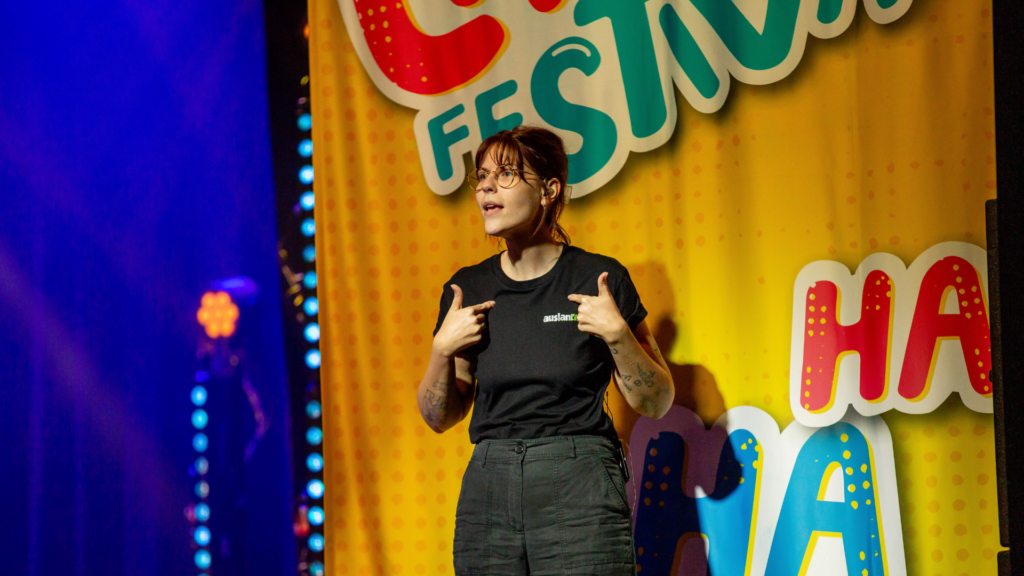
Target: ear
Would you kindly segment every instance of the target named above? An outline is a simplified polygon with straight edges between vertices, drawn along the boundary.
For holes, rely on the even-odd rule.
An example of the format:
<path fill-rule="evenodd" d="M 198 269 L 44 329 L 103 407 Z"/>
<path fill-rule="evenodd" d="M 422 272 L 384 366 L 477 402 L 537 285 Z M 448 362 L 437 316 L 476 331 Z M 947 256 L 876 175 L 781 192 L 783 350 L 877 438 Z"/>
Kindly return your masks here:
<path fill-rule="evenodd" d="M 546 206 L 554 202 L 555 200 L 562 191 L 562 183 L 556 178 L 552 178 L 543 183 L 541 203 Z"/>

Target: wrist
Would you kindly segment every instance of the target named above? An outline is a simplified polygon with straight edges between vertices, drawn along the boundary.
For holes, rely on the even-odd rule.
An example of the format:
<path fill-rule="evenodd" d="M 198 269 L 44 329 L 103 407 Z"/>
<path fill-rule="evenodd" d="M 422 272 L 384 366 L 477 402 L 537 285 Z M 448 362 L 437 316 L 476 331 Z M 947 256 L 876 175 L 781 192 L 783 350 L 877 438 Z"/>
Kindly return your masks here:
<path fill-rule="evenodd" d="M 437 359 L 446 361 L 450 359 L 454 354 L 442 343 L 440 344 L 435 340 L 432 346 L 432 355 Z"/>
<path fill-rule="evenodd" d="M 623 319 L 619 324 L 605 339 L 606 343 L 610 346 L 620 345 L 629 338 L 633 336 L 628 325 Z"/>

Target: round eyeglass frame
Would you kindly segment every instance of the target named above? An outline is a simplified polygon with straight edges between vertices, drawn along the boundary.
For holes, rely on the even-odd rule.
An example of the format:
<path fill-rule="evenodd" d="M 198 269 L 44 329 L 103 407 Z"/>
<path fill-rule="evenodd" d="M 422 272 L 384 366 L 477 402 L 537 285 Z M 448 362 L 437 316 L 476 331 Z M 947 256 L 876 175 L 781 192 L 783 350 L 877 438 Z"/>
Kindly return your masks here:
<path fill-rule="evenodd" d="M 493 172 L 485 169 L 477 169 L 467 175 L 467 179 L 471 185 L 475 190 L 479 185 L 487 176 L 480 178 L 479 173 L 484 172 L 488 174 L 497 174 L 502 171 L 511 171 L 513 175 L 509 184 L 502 184 L 498 176 L 495 177 L 495 181 L 498 186 L 502 188 L 508 189 L 512 188 L 518 184 L 519 180 L 525 180 L 524 176 L 529 175 L 537 176 L 537 174 L 522 170 L 514 166 L 506 165 L 497 166 Z"/>

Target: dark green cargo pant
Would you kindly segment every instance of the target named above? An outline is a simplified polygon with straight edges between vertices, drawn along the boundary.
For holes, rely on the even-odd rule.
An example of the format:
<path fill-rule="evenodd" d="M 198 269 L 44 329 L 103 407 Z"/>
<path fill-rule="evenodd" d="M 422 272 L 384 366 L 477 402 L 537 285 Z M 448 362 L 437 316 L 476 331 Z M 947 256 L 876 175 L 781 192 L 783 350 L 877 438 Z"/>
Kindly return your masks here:
<path fill-rule="evenodd" d="M 597 436 L 564 436 L 522 440 L 485 440 L 476 445 L 463 479 L 456 515 L 454 545 L 454 569 L 458 576 L 636 575 L 631 511 L 627 504 L 624 480 L 614 445 L 609 439 Z"/>

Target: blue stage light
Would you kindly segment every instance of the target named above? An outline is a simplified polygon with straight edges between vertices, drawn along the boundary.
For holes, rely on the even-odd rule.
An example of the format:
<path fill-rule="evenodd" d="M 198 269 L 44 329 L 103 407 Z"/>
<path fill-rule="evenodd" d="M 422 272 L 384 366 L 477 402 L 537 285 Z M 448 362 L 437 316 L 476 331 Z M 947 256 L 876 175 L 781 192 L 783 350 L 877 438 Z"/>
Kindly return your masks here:
<path fill-rule="evenodd" d="M 312 472 L 319 472 L 323 469 L 324 461 L 321 455 L 317 453 L 313 453 L 307 456 L 306 462 L 307 468 Z"/>
<path fill-rule="evenodd" d="M 314 171 L 313 166 L 307 165 L 301 168 L 298 175 L 300 182 L 307 185 L 312 183 L 314 179 Z"/>
<path fill-rule="evenodd" d="M 201 481 L 196 484 L 195 489 L 195 493 L 197 497 L 202 498 L 206 498 L 209 494 L 210 489 L 209 484 L 205 481 Z"/>
<path fill-rule="evenodd" d="M 300 226 L 301 232 L 304 236 L 308 237 L 312 237 L 316 231 L 315 222 L 313 218 L 308 218 L 302 221 Z"/>
<path fill-rule="evenodd" d="M 300 156 L 304 158 L 308 158 L 312 155 L 313 151 L 313 142 L 309 139 L 305 139 L 299 143 L 298 148 L 298 152 Z"/>
<path fill-rule="evenodd" d="M 325 543 L 323 535 L 318 534 L 312 534 L 308 540 L 309 549 L 315 552 L 319 552 L 323 551 Z"/>
<path fill-rule="evenodd" d="M 208 415 L 206 411 L 198 407 L 192 414 L 191 419 L 192 425 L 197 429 L 204 429 L 208 423 Z"/>
<path fill-rule="evenodd" d="M 318 311 L 318 301 L 316 297 L 310 297 L 304 301 L 303 308 L 304 312 L 309 316 L 313 316 L 317 315 Z"/>
<path fill-rule="evenodd" d="M 305 359 L 307 366 L 312 369 L 316 369 L 320 367 L 321 363 L 321 356 L 319 350 L 311 350 L 306 353 Z"/>
<path fill-rule="evenodd" d="M 311 129 L 312 121 L 311 114 L 305 113 L 298 117 L 297 121 L 297 125 L 300 130 L 306 131 Z"/>
<path fill-rule="evenodd" d="M 210 553 L 205 549 L 201 549 L 196 552 L 194 558 L 196 566 L 200 569 L 204 570 L 210 567 L 212 561 L 212 557 Z"/>
<path fill-rule="evenodd" d="M 205 452 L 209 444 L 209 439 L 204 433 L 200 432 L 195 434 L 192 441 L 192 444 L 195 450 L 200 453 Z"/>
<path fill-rule="evenodd" d="M 322 413 L 322 408 L 320 402 L 314 400 L 307 403 L 305 410 L 308 417 L 314 419 L 319 418 Z"/>
<path fill-rule="evenodd" d="M 304 336 L 308 342 L 312 342 L 311 343 L 319 341 L 320 337 L 320 330 L 318 324 L 312 323 L 305 327 L 304 332 Z"/>
<path fill-rule="evenodd" d="M 314 245 L 309 245 L 304 247 L 302 254 L 305 261 L 309 263 L 314 262 L 316 258 L 316 251 Z"/>
<path fill-rule="evenodd" d="M 190 397 L 193 404 L 198 407 L 202 406 L 206 403 L 208 396 L 207 390 L 201 385 L 197 385 L 191 390 Z"/>
<path fill-rule="evenodd" d="M 318 562 L 312 562 L 309 566 L 309 572 L 310 576 L 325 576 L 325 567 L 321 562 L 317 561 Z"/>
<path fill-rule="evenodd" d="M 312 445 L 318 445 L 322 442 L 323 436 L 322 430 L 318 427 L 315 426 L 308 429 L 306 433 L 306 438 L 308 443 Z"/>
<path fill-rule="evenodd" d="M 303 209 L 308 211 L 313 209 L 315 205 L 315 197 L 313 191 L 308 191 L 303 193 L 300 197 L 299 201 L 300 205 Z"/>
<path fill-rule="evenodd" d="M 324 496 L 325 487 L 322 481 L 315 479 L 307 483 L 306 491 L 309 496 L 314 499 L 319 499 Z"/>
<path fill-rule="evenodd" d="M 204 503 L 201 503 L 196 505 L 194 510 L 197 521 L 204 523 L 208 521 L 210 517 L 210 509 L 208 505 Z"/>
<path fill-rule="evenodd" d="M 307 513 L 307 518 L 311 525 L 319 526 L 323 524 L 325 519 L 325 512 L 320 506 L 314 506 L 310 507 Z"/>
<path fill-rule="evenodd" d="M 199 526 L 194 530 L 193 534 L 194 540 L 199 546 L 204 547 L 210 543 L 211 539 L 211 533 L 209 529 L 205 526 Z"/>
<path fill-rule="evenodd" d="M 197 473 L 201 475 L 206 474 L 209 470 L 209 461 L 204 457 L 198 457 L 194 464 L 194 467 Z"/>
<path fill-rule="evenodd" d="M 315 271 L 309 271 L 304 274 L 302 281 L 304 286 L 308 289 L 315 289 L 317 286 L 317 276 Z"/>

